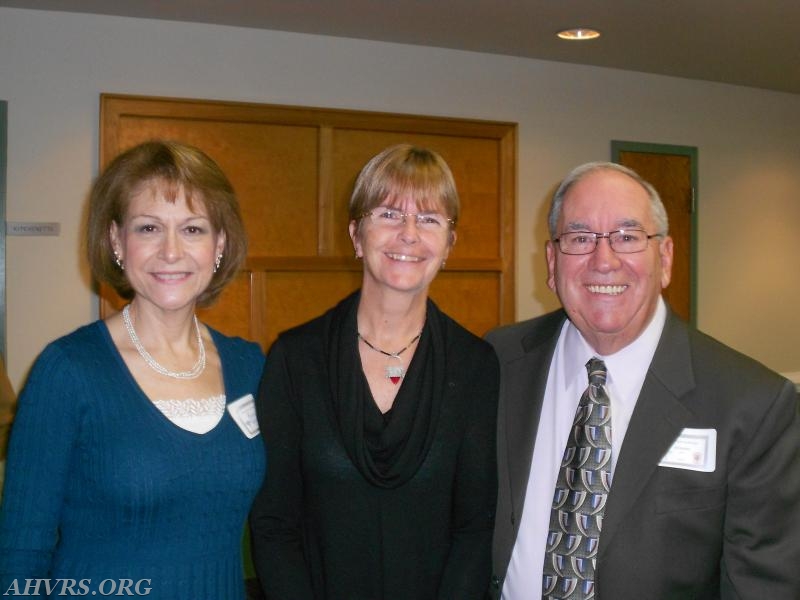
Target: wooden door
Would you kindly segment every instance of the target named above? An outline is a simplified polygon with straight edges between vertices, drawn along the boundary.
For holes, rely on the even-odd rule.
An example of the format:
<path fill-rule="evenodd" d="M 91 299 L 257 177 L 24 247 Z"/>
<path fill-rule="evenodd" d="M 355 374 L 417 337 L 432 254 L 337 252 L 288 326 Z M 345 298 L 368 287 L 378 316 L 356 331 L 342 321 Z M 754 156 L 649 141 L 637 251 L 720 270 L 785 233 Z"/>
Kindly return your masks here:
<path fill-rule="evenodd" d="M 674 241 L 674 254 L 671 284 L 662 294 L 674 312 L 685 320 L 694 323 L 695 316 L 695 220 L 694 199 L 696 163 L 696 152 L 694 148 L 623 142 L 615 142 L 613 148 L 615 161 L 634 170 L 655 187 L 664 203 L 668 216 L 670 234 Z"/>
<path fill-rule="evenodd" d="M 355 178 L 368 159 L 392 143 L 411 142 L 437 150 L 452 168 L 461 199 L 462 217 L 458 226 L 458 242 L 431 288 L 431 296 L 443 310 L 478 335 L 514 319 L 514 244 L 516 124 L 509 123 L 226 102 L 105 95 L 101 97 L 100 153 L 101 167 L 122 151 L 148 139 L 173 139 L 197 146 L 217 161 L 231 180 L 239 198 L 250 242 L 246 266 L 213 307 L 201 312 L 202 320 L 228 334 L 252 339 L 267 348 L 280 331 L 317 316 L 361 284 L 361 264 L 355 260 L 348 234 L 347 206 Z M 101 289 L 101 315 L 120 308 L 123 302 L 109 289 Z"/>

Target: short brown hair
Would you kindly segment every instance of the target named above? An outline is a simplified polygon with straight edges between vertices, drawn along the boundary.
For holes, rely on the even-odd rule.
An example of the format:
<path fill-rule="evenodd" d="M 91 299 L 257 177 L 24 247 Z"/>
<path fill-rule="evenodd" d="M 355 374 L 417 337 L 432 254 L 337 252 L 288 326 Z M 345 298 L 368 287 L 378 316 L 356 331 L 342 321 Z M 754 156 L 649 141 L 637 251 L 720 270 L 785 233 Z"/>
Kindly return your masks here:
<path fill-rule="evenodd" d="M 460 203 L 454 179 L 449 167 L 442 157 L 434 151 L 409 144 L 400 144 L 387 148 L 371 159 L 362 169 L 356 181 L 349 205 L 349 219 L 358 221 L 369 211 L 399 196 L 410 194 L 414 199 L 418 210 L 442 210 L 455 226 L 460 214 Z"/>
<path fill-rule="evenodd" d="M 92 273 L 96 279 L 109 284 L 124 298 L 131 299 L 135 294 L 124 272 L 116 265 L 110 237 L 111 223 L 122 226 L 131 198 L 146 184 L 164 185 L 167 200 L 174 202 L 179 190 L 183 189 L 190 210 L 194 202 L 200 202 L 205 208 L 215 233 L 225 235 L 224 257 L 219 269 L 214 273 L 208 287 L 197 298 L 198 306 L 207 306 L 213 303 L 243 264 L 247 254 L 247 238 L 237 199 L 231 183 L 217 164 L 199 149 L 175 141 L 150 141 L 131 148 L 115 158 L 93 184 L 90 195 L 87 232 L 87 252 Z"/>

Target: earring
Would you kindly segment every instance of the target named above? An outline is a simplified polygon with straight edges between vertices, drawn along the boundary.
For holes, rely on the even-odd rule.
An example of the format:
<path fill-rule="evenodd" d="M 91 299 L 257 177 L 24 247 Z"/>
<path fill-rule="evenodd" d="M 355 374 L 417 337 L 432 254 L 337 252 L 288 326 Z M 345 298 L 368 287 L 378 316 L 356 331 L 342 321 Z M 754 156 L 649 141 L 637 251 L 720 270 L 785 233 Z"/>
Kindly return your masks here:
<path fill-rule="evenodd" d="M 446 260 L 442 260 L 440 268 L 440 270 L 444 270 L 446 265 Z"/>
<path fill-rule="evenodd" d="M 125 270 L 124 263 L 118 252 L 115 249 L 114 252 L 115 262 L 120 269 L 124 271 Z"/>
<path fill-rule="evenodd" d="M 215 273 L 219 270 L 223 256 L 222 252 L 218 254 L 215 261 L 215 265 L 213 271 Z"/>

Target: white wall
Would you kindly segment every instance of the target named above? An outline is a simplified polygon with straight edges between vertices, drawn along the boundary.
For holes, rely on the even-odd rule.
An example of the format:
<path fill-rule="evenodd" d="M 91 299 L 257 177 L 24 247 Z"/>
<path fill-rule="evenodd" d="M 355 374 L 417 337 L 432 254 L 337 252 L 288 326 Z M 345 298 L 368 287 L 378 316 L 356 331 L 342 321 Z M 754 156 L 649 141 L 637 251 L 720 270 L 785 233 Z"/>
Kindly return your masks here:
<path fill-rule="evenodd" d="M 346 108 L 513 121 L 519 123 L 517 291 L 517 317 L 528 318 L 558 305 L 544 284 L 544 207 L 551 189 L 572 166 L 590 160 L 609 159 L 611 139 L 695 146 L 699 147 L 699 261 L 698 326 L 779 371 L 800 373 L 800 315 L 795 307 L 800 296 L 798 247 L 800 221 L 800 96 L 622 71 L 438 49 L 226 27 L 0 8 L 0 99 L 8 100 L 8 221 L 60 221 L 61 237 L 8 237 L 7 248 L 8 369 L 18 389 L 34 357 L 48 341 L 96 317 L 97 311 L 80 248 L 81 220 L 88 188 L 97 168 L 99 93 L 108 92 Z"/>

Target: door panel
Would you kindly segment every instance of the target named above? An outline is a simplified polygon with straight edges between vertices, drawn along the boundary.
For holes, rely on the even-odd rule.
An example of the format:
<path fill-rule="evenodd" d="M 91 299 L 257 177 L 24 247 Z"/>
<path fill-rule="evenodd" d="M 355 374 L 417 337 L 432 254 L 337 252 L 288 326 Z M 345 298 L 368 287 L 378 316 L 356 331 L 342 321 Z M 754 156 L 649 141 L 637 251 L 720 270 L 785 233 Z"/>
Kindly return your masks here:
<path fill-rule="evenodd" d="M 617 162 L 633 169 L 656 188 L 665 206 L 669 221 L 670 234 L 674 241 L 672 277 L 670 284 L 663 293 L 665 299 L 676 314 L 691 323 L 695 317 L 694 310 L 694 226 L 693 199 L 695 159 L 696 153 L 688 149 L 645 144 L 632 144 L 637 149 L 626 149 L 618 147 Z"/>
<path fill-rule="evenodd" d="M 432 285 L 431 295 L 441 308 L 478 335 L 514 319 L 514 245 L 516 125 L 509 123 L 225 102 L 105 95 L 101 96 L 101 168 L 122 151 L 149 139 L 175 139 L 201 148 L 220 164 L 237 191 L 250 243 L 246 266 L 214 307 L 200 311 L 202 320 L 226 333 L 252 339 L 267 348 L 279 332 L 318 315 L 361 284 L 361 264 L 355 260 L 348 232 L 347 206 L 355 178 L 368 159 L 389 145 L 408 141 L 440 152 L 453 170 L 462 203 L 462 217 L 458 225 L 458 241 L 447 262 L 447 268 Z M 101 289 L 101 316 L 120 309 L 124 302 L 106 287 Z"/>

